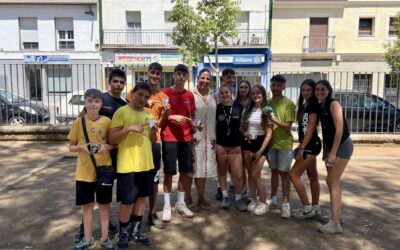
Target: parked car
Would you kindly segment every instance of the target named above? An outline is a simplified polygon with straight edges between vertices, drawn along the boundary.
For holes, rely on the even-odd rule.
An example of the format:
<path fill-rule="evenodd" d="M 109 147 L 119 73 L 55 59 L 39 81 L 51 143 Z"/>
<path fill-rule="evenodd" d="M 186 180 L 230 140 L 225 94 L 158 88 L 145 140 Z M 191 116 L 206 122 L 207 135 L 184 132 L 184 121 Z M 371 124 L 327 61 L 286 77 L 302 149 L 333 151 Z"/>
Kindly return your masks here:
<path fill-rule="evenodd" d="M 79 113 L 83 110 L 84 106 L 84 92 L 82 91 L 77 91 L 79 92 L 75 92 L 69 93 L 64 97 L 61 99 L 60 103 L 57 104 L 56 113 L 56 118 L 60 123 L 68 125 L 72 124 L 73 121 L 78 117 Z"/>
<path fill-rule="evenodd" d="M 2 89 L 0 89 L 0 105 L 1 109 L 0 116 L 0 124 L 8 124 L 13 126 L 17 126 L 29 124 L 48 123 L 50 119 L 49 111 L 47 107 L 35 101 L 27 99 L 15 93 Z"/>
<path fill-rule="evenodd" d="M 363 92 L 351 91 L 334 91 L 334 96 L 341 104 L 345 113 L 345 114 L 349 128 L 352 132 L 400 132 L 400 109 L 382 98 L 373 94 Z"/>

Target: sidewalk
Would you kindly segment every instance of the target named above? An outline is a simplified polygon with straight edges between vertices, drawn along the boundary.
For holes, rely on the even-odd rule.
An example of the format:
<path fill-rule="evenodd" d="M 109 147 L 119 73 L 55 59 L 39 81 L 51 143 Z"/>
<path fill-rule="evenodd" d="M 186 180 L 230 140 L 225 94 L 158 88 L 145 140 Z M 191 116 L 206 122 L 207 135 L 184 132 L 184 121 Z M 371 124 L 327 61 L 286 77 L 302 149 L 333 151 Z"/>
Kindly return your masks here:
<path fill-rule="evenodd" d="M 398 201 L 400 197 L 400 184 L 398 180 L 398 160 L 389 160 L 399 158 L 400 145 L 356 145 L 355 158 L 362 157 L 366 160 L 353 160 L 347 168 L 342 181 L 343 193 L 343 203 L 344 233 L 340 235 L 322 235 L 316 231 L 317 220 L 300 221 L 295 219 L 285 220 L 280 218 L 279 209 L 273 207 L 267 215 L 259 217 L 246 213 L 240 213 L 236 209 L 222 210 L 213 198 L 216 187 L 216 180 L 208 180 L 206 190 L 206 197 L 214 207 L 211 211 L 198 211 L 193 219 L 185 219 L 177 214 L 173 214 L 173 221 L 163 230 L 149 229 L 145 224 L 144 229 L 153 241 L 152 249 L 323 249 L 395 249 L 399 241 L 400 221 L 398 215 Z M 31 176 L 25 178 L 11 188 L 0 192 L 0 239 L 0 248 L 15 249 L 27 248 L 34 249 L 71 249 L 73 245 L 73 235 L 81 219 L 80 209 L 74 206 L 75 192 L 74 179 L 75 159 L 67 157 L 54 163 Z M 43 162 L 53 161 L 63 155 L 69 155 L 67 143 L 1 142 L 0 156 L 2 160 L 0 164 L 0 175 L 9 181 L 32 169 L 36 166 L 43 166 Z M 324 215 L 329 212 L 329 194 L 325 183 L 326 173 L 323 163 L 319 160 L 318 167 L 320 177 L 321 193 L 320 199 Z M 291 193 L 291 209 L 301 207 L 293 187 Z M 97 241 L 100 233 L 97 209 L 95 210 L 94 236 Z M 117 204 L 113 203 L 111 213 L 112 222 L 118 222 Z M 270 172 L 264 169 L 263 174 L 269 194 Z M 162 211 L 162 189 L 161 184 L 157 210 Z M 150 249 L 131 243 L 129 249 Z M 379 158 L 385 157 L 386 161 L 369 160 L 365 157 Z M 171 201 L 177 199 L 175 190 Z M 195 198 L 195 189 L 191 188 Z"/>

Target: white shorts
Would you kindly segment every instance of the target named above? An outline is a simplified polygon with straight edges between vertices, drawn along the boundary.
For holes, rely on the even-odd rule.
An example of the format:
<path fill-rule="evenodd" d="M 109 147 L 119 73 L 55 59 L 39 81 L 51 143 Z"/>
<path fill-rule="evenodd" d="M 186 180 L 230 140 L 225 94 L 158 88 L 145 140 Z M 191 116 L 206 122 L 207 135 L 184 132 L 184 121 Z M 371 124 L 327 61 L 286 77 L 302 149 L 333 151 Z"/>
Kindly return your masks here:
<path fill-rule="evenodd" d="M 279 149 L 269 148 L 267 154 L 267 159 L 269 166 L 272 170 L 276 169 L 283 172 L 288 172 L 290 171 L 293 158 L 293 155 L 292 150 Z"/>

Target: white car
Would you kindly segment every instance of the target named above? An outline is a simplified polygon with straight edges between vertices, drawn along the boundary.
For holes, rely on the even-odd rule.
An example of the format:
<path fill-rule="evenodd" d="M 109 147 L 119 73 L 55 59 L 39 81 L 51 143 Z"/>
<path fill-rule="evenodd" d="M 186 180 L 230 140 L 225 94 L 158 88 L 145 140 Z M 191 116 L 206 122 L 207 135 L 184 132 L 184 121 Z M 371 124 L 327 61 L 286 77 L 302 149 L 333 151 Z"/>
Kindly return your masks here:
<path fill-rule="evenodd" d="M 78 116 L 83 109 L 84 107 L 84 91 L 77 91 L 79 92 L 75 92 L 69 93 L 64 97 L 61 99 L 60 103 L 57 104 L 56 113 L 56 118 L 60 123 L 68 125 L 72 124 L 72 123 Z"/>

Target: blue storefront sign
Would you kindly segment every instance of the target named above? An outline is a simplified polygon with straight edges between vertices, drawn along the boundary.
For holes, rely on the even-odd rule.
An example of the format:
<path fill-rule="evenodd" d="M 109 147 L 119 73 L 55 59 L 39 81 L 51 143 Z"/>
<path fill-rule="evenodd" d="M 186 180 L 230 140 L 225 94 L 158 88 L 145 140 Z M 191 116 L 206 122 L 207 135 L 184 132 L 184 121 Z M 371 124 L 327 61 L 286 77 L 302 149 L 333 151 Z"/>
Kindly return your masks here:
<path fill-rule="evenodd" d="M 233 59 L 233 64 L 236 65 L 256 65 L 264 63 L 264 55 L 243 55 L 239 56 L 234 56 Z"/>
<path fill-rule="evenodd" d="M 24 63 L 27 64 L 70 64 L 70 59 L 68 55 L 24 55 Z"/>

